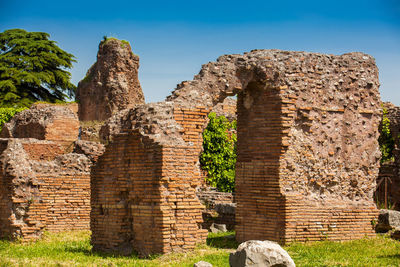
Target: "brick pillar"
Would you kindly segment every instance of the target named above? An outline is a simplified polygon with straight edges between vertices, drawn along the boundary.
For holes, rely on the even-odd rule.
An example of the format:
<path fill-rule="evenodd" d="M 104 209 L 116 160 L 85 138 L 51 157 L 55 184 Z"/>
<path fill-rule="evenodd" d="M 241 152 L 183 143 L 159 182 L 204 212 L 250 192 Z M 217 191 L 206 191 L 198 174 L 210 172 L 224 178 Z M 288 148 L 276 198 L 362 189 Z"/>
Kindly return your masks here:
<path fill-rule="evenodd" d="M 245 92 L 238 94 L 238 121 L 237 128 L 238 136 L 236 174 L 235 195 L 237 204 L 236 215 L 236 235 L 239 242 L 253 239 L 278 241 L 284 237 L 284 220 L 285 216 L 284 199 L 280 191 L 279 182 L 279 160 L 283 147 L 282 140 L 283 136 L 282 103 L 279 94 L 279 90 L 262 90 L 261 84 L 249 84 Z"/>

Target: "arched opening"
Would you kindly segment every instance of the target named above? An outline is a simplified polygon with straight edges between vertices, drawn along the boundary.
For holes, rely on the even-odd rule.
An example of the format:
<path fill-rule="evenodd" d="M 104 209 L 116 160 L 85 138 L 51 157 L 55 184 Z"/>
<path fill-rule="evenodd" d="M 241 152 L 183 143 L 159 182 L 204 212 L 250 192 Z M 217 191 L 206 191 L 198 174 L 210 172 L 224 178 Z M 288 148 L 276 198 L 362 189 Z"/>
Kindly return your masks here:
<path fill-rule="evenodd" d="M 139 253 L 146 254 L 191 249 L 198 243 L 204 242 L 207 236 L 207 230 L 201 228 L 201 213 L 203 208 L 195 191 L 202 183 L 202 175 L 198 159 L 202 148 L 202 134 L 207 122 L 207 115 L 212 107 L 223 100 L 226 96 L 238 93 L 238 135 L 236 173 L 236 237 L 239 242 L 251 239 L 272 240 L 282 243 L 294 241 L 319 240 L 328 237 L 335 240 L 351 239 L 374 235 L 370 222 L 378 213 L 372 199 L 373 187 L 378 170 L 377 125 L 379 118 L 379 98 L 377 69 L 372 58 L 359 53 L 338 56 L 271 50 L 256 50 L 244 55 L 229 55 L 220 57 L 217 61 L 204 65 L 193 81 L 183 82 L 165 102 L 144 105 L 133 110 L 128 115 L 128 129 L 120 135 L 98 162 L 108 162 L 93 172 L 97 185 L 92 186 L 92 210 L 103 204 L 111 209 L 123 206 L 122 215 L 116 220 L 111 217 L 105 218 L 100 213 L 91 217 L 92 222 L 99 230 L 93 238 L 95 248 L 107 247 L 118 251 L 127 240 Z M 112 177 L 126 184 L 128 192 L 101 200 L 101 194 L 108 195 L 106 188 L 114 183 L 103 184 Z M 342 69 L 358 69 L 353 66 L 361 66 L 369 71 L 343 75 Z M 144 233 L 158 233 L 154 238 L 142 237 Z M 124 170 L 109 173 L 109 168 Z M 365 125 L 361 125 L 363 117 L 368 117 Z M 107 235 L 116 236 L 111 243 Z M 131 148 L 141 146 L 140 152 Z"/>

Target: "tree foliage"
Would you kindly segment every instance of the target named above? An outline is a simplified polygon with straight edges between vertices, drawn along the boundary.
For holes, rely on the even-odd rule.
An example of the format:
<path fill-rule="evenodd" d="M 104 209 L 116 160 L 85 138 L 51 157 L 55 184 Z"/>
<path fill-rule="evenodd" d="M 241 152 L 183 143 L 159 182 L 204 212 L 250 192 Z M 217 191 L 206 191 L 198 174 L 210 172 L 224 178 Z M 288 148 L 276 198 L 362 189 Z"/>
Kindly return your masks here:
<path fill-rule="evenodd" d="M 202 169 L 206 170 L 208 173 L 206 180 L 211 186 L 216 187 L 219 191 L 228 192 L 234 191 L 235 168 L 236 160 L 236 145 L 237 137 L 235 132 L 236 128 L 236 121 L 230 122 L 223 116 L 217 117 L 215 113 L 211 112 L 209 115 L 209 122 L 203 133 L 203 151 L 200 157 L 200 161 Z"/>
<path fill-rule="evenodd" d="M 383 115 L 381 123 L 381 132 L 380 136 L 378 140 L 380 147 L 380 148 L 382 155 L 381 159 L 381 163 L 393 160 L 393 152 L 395 144 L 395 141 L 391 133 L 390 126 L 390 121 L 388 117 L 387 116 L 387 111 L 384 107 L 383 110 Z"/>
<path fill-rule="evenodd" d="M 75 62 L 73 55 L 64 51 L 57 46 L 55 41 L 49 40 L 49 34 L 42 32 L 30 32 L 20 29 L 11 29 L 0 33 L 0 106 L 7 107 L 27 106 L 36 101 L 56 102 L 65 100 L 67 96 L 74 97 L 76 87 L 70 82 L 71 74 L 66 69 L 72 68 L 72 62 Z"/>

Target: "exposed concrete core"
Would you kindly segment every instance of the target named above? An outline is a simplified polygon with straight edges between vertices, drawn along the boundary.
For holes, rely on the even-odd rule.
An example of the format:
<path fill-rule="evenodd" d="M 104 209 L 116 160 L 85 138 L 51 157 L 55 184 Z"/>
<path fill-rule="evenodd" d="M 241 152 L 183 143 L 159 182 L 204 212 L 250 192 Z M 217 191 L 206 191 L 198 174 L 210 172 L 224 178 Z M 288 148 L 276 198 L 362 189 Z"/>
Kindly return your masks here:
<path fill-rule="evenodd" d="M 79 82 L 76 97 L 79 103 L 79 119 L 83 121 L 90 121 L 94 120 L 101 121 L 108 119 L 115 113 L 126 108 L 131 108 L 140 104 L 144 104 L 144 96 L 138 79 L 139 57 L 132 52 L 130 44 L 126 41 L 122 41 L 112 38 L 110 38 L 100 43 L 96 62 L 88 71 L 85 78 Z"/>
<path fill-rule="evenodd" d="M 203 66 L 199 74 L 191 81 L 182 82 L 165 102 L 147 104 L 122 112 L 118 117 L 112 141 L 92 172 L 92 211 L 91 216 L 92 242 L 95 249 L 128 253 L 133 249 L 143 255 L 195 248 L 195 244 L 204 242 L 207 234 L 200 226 L 202 206 L 195 192 L 202 183 L 198 160 L 202 147 L 202 132 L 206 124 L 208 111 L 229 96 L 238 94 L 238 157 L 236 171 L 236 233 L 239 242 L 252 239 L 273 240 L 282 243 L 298 240 L 318 240 L 327 238 L 335 240 L 353 239 L 374 235 L 371 220 L 377 217 L 377 210 L 372 197 L 379 166 L 378 127 L 381 116 L 378 71 L 373 58 L 363 53 L 350 53 L 339 56 L 275 50 L 256 50 L 242 55 L 227 55 Z"/>

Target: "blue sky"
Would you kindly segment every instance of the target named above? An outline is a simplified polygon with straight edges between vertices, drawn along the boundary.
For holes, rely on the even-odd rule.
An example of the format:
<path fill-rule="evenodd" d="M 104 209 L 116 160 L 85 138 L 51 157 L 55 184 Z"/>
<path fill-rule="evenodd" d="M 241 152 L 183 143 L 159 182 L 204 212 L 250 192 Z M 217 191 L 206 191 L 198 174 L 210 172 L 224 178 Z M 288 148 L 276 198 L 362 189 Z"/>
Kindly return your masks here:
<path fill-rule="evenodd" d="M 222 54 L 241 53 L 255 49 L 277 49 L 340 54 L 355 51 L 365 52 L 375 57 L 380 71 L 381 91 L 382 99 L 400 105 L 400 0 L 328 1 L 208 1 L 145 1 L 74 1 L 10 1 L 0 0 L 0 31 L 12 28 L 21 28 L 30 31 L 39 31 L 48 32 L 53 40 L 57 41 L 60 47 L 76 56 L 77 62 L 71 71 L 74 84 L 84 77 L 87 70 L 95 61 L 99 43 L 104 35 L 129 40 L 134 52 L 140 56 L 140 64 L 139 77 L 147 102 L 162 101 L 182 80 L 191 80 L 200 69 L 201 65 L 214 60 Z"/>

